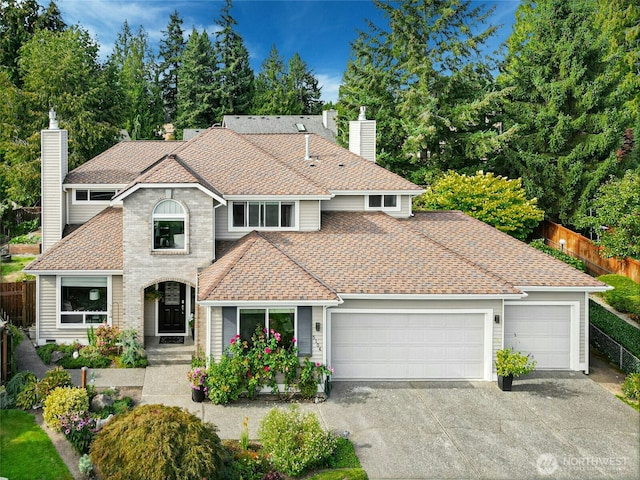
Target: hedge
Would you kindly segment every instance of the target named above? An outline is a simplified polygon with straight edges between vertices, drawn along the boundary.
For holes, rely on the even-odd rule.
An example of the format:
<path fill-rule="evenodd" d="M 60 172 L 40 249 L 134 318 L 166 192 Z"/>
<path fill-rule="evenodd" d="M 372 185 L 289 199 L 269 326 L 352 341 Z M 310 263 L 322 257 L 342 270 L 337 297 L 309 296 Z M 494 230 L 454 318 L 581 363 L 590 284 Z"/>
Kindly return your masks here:
<path fill-rule="evenodd" d="M 536 239 L 531 241 L 529 245 L 557 259 L 562 261 L 575 268 L 581 271 L 585 272 L 586 270 L 585 262 L 577 258 L 575 258 L 565 253 L 555 249 L 545 244 L 543 239 Z"/>
<path fill-rule="evenodd" d="M 589 311 L 591 323 L 619 343 L 636 357 L 640 358 L 640 329 L 634 327 L 592 300 L 589 301 Z"/>

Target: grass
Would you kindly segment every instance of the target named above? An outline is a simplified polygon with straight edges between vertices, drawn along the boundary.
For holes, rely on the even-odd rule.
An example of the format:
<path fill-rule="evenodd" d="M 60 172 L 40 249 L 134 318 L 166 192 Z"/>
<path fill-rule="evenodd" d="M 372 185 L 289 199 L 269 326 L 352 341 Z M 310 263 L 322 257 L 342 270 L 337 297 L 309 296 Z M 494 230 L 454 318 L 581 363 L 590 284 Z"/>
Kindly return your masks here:
<path fill-rule="evenodd" d="M 364 470 L 359 468 L 353 468 L 347 469 L 331 470 L 317 473 L 312 476 L 307 478 L 307 480 L 367 480 L 368 476 Z"/>
<path fill-rule="evenodd" d="M 640 314 L 640 285 L 629 278 L 621 275 L 611 274 L 599 276 L 599 280 L 613 287 L 615 289 L 601 293 L 602 298 L 611 306 L 624 313 Z"/>
<path fill-rule="evenodd" d="M 35 256 L 13 256 L 11 262 L 5 263 L 1 263 L 1 275 L 2 281 L 19 281 L 18 275 L 25 267 L 28 264 L 35 259 Z"/>
<path fill-rule="evenodd" d="M 19 410 L 0 410 L 0 453 L 0 476 L 15 480 L 73 480 L 73 477 L 57 452 L 46 433 L 36 423 L 33 415 Z"/>

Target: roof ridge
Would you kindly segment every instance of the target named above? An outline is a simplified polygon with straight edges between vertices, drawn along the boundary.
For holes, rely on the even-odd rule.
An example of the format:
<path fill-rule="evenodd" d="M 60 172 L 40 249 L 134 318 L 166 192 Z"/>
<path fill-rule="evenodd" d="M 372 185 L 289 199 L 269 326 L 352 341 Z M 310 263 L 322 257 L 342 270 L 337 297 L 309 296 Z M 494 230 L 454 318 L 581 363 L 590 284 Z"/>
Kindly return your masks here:
<path fill-rule="evenodd" d="M 218 194 L 221 198 L 223 195 L 220 191 L 206 180 L 198 173 L 194 170 L 176 153 L 169 154 L 169 156 L 176 160 L 185 170 L 196 178 L 201 185 Z"/>
<path fill-rule="evenodd" d="M 329 285 L 319 277 L 310 271 L 304 266 L 302 265 L 294 258 L 275 244 L 268 238 L 267 233 L 269 232 L 262 232 L 256 231 L 256 234 L 264 239 L 272 246 L 287 258 L 291 261 L 299 268 L 322 286 L 334 294 L 340 299 L 339 295 L 335 289 Z"/>

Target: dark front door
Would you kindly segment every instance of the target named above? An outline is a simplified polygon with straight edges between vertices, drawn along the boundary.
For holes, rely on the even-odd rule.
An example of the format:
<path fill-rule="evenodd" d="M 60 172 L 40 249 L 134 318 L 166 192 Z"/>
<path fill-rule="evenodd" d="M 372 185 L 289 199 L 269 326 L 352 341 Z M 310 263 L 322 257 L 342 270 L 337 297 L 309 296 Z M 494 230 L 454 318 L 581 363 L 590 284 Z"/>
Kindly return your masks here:
<path fill-rule="evenodd" d="M 176 282 L 164 282 L 160 284 L 160 288 L 164 293 L 162 301 L 160 302 L 159 315 L 159 333 L 185 333 L 186 309 L 186 285 Z"/>

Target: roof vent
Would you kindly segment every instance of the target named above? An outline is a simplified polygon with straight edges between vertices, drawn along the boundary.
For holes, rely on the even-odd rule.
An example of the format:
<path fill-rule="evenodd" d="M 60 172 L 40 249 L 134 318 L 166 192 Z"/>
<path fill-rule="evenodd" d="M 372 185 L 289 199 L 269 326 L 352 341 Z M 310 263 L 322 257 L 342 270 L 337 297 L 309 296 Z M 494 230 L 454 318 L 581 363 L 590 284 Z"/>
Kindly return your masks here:
<path fill-rule="evenodd" d="M 59 128 L 58 122 L 56 118 L 56 113 L 55 111 L 52 107 L 49 112 L 49 129 L 52 130 L 58 130 Z"/>
<path fill-rule="evenodd" d="M 305 151 L 305 160 L 311 160 L 310 151 L 310 134 L 306 134 L 305 137 L 305 142 L 306 146 Z"/>

